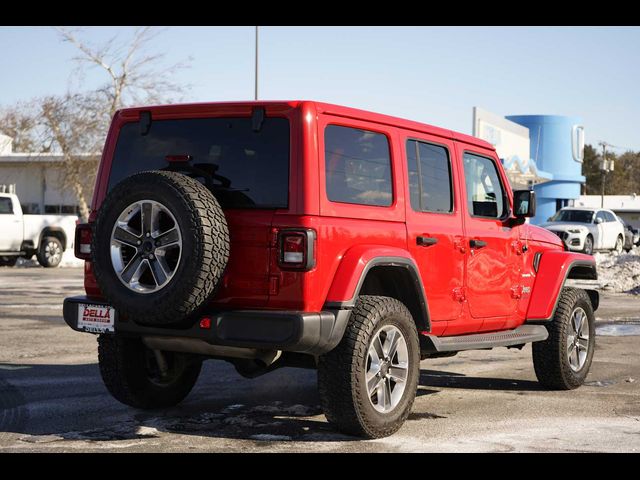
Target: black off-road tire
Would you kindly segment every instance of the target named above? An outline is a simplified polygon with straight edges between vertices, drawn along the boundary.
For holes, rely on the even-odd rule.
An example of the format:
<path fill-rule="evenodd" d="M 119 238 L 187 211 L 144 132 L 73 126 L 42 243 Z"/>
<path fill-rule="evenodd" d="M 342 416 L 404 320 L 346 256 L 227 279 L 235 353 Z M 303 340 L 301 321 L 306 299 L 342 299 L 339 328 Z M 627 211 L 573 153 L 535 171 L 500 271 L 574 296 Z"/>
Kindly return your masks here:
<path fill-rule="evenodd" d="M 533 343 L 532 346 L 534 367 L 537 379 L 545 387 L 556 390 L 568 390 L 577 388 L 583 384 L 589 371 L 595 349 L 595 317 L 590 299 L 585 290 L 573 288 L 562 288 L 554 317 L 547 327 L 549 334 L 547 340 Z M 583 308 L 587 316 L 589 331 L 589 338 L 587 355 L 585 363 L 579 371 L 575 372 L 570 366 L 567 353 L 567 337 L 571 331 L 571 315 L 577 307 Z"/>
<path fill-rule="evenodd" d="M 195 317 L 214 295 L 226 268 L 230 252 L 230 243 L 228 227 L 223 211 L 213 194 L 197 180 L 180 173 L 163 171 L 149 171 L 136 174 L 127 178 L 114 187 L 101 206 L 96 220 L 92 242 L 93 267 L 98 285 L 107 299 L 118 311 L 121 317 L 132 319 L 141 324 L 155 326 L 187 326 L 192 324 Z M 121 282 L 113 268 L 110 255 L 110 240 L 114 225 L 119 216 L 130 204 L 141 200 L 150 200 L 158 202 L 168 209 L 176 219 L 182 238 L 182 248 L 180 262 L 171 280 L 161 289 L 152 293 L 139 293 L 130 289 Z"/>
<path fill-rule="evenodd" d="M 201 368 L 201 360 L 192 355 L 172 352 L 162 352 L 168 366 L 168 374 L 164 381 L 160 377 L 153 351 L 146 347 L 140 339 L 119 337 L 118 335 L 103 334 L 98 337 L 98 354 L 100 371 L 104 384 L 113 397 L 122 403 L 138 409 L 151 409 L 171 407 L 179 403 L 190 393 L 198 378 Z"/>
<path fill-rule="evenodd" d="M 64 250 L 62 243 L 58 238 L 50 236 L 43 238 L 36 253 L 37 262 L 43 267 L 48 268 L 55 268 L 60 264 Z M 50 252 L 51 247 L 58 250 L 60 254 L 53 256 Z"/>
<path fill-rule="evenodd" d="M 326 354 L 319 357 L 318 368 L 318 385 L 321 404 L 327 419 L 337 430 L 347 434 L 368 438 L 376 438 L 388 436 L 396 432 L 402 425 L 410 413 L 416 394 L 418 384 L 420 367 L 420 353 L 417 329 L 411 314 L 404 304 L 395 299 L 382 296 L 366 296 L 362 295 L 358 300 L 353 310 L 343 338 L 337 347 Z M 365 382 L 366 367 L 369 343 L 373 335 L 383 326 L 390 324 L 396 326 L 402 333 L 406 341 L 409 355 L 407 383 L 403 396 L 397 406 L 388 413 L 384 414 L 375 410 L 369 400 Z"/>

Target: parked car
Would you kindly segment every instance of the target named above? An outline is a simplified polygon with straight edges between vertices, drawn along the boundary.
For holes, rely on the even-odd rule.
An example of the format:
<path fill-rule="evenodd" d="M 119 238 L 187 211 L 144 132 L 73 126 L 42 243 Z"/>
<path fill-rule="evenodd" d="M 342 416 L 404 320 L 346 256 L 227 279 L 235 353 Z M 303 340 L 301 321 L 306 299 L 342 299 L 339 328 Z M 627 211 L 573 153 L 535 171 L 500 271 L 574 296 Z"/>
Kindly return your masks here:
<path fill-rule="evenodd" d="M 620 217 L 616 216 L 619 222 L 623 225 L 625 238 L 623 247 L 626 252 L 630 252 L 633 248 L 640 243 L 640 231 L 633 228 Z"/>
<path fill-rule="evenodd" d="M 0 265 L 9 266 L 14 266 L 20 257 L 30 258 L 35 254 L 40 265 L 49 268 L 58 266 L 65 250 L 73 248 L 73 244 L 75 227 L 78 217 L 74 215 L 24 215 L 18 197 L 14 194 L 0 193 Z"/>
<path fill-rule="evenodd" d="M 623 249 L 625 235 L 623 226 L 619 222 L 615 213 L 610 210 L 589 208 L 565 207 L 560 210 L 540 226 L 549 230 L 562 239 L 568 250 L 581 252 L 590 255 L 597 250 L 613 250 L 620 253 Z"/>
<path fill-rule="evenodd" d="M 519 348 L 532 341 L 534 373 L 545 388 L 568 390 L 582 385 L 588 373 L 595 348 L 594 310 L 598 308 L 598 292 L 571 287 L 572 279 L 596 279 L 594 257 L 565 251 L 558 236 L 524 221 L 535 214 L 535 193 L 527 190 L 513 192 L 493 146 L 478 138 L 411 121 L 335 105 L 305 101 L 173 105 L 119 110 L 113 118 L 99 171 L 89 223 L 77 225 L 76 256 L 85 260 L 85 296 L 65 298 L 64 319 L 73 330 L 98 334 L 98 360 L 103 381 L 115 399 L 139 409 L 172 407 L 186 397 L 196 382 L 204 359 L 222 359 L 234 365 L 239 374 L 251 378 L 288 365 L 317 369 L 320 402 L 329 422 L 342 432 L 370 438 L 394 434 L 409 415 L 417 390 L 421 359 L 455 355 L 461 351 L 505 346 Z"/>

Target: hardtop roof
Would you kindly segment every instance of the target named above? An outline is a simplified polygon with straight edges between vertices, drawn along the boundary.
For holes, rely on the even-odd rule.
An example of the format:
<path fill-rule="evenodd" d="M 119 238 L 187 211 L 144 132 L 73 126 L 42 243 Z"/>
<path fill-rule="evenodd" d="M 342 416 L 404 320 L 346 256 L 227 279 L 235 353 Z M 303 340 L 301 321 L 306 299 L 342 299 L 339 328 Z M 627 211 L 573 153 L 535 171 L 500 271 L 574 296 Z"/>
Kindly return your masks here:
<path fill-rule="evenodd" d="M 466 143 L 490 150 L 496 150 L 490 143 L 473 136 L 432 125 L 380 113 L 329 103 L 306 100 L 282 100 L 280 101 L 242 101 L 220 102 L 205 102 L 132 107 L 119 110 L 117 114 L 127 117 L 131 117 L 141 111 L 149 111 L 160 114 L 191 113 L 196 113 L 208 110 L 215 106 L 219 106 L 224 108 L 264 106 L 281 107 L 285 110 L 293 108 L 301 108 L 304 104 L 314 105 L 317 112 L 354 119 L 360 119 L 386 125 L 425 133 Z"/>

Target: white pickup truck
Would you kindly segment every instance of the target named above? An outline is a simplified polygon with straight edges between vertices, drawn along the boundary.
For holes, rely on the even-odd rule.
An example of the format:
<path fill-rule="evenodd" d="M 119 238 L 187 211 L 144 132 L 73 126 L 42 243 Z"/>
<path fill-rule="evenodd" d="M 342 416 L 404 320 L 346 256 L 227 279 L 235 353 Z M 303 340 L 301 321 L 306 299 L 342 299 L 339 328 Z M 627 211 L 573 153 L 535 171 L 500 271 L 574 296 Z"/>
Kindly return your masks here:
<path fill-rule="evenodd" d="M 65 250 L 73 248 L 76 221 L 78 217 L 74 215 L 23 215 L 18 198 L 15 194 L 0 193 L 0 265 L 10 266 L 15 265 L 19 257 L 30 258 L 35 254 L 39 263 L 44 267 L 55 267 L 59 265 Z"/>

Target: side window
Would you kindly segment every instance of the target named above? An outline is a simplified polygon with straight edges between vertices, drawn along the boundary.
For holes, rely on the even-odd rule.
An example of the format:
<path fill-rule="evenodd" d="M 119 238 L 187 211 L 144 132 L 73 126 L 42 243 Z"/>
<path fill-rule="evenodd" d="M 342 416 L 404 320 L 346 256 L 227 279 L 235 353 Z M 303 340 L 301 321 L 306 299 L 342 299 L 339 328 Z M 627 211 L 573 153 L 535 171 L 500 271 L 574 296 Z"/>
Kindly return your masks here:
<path fill-rule="evenodd" d="M 325 158 L 326 192 L 330 201 L 335 202 L 379 206 L 390 206 L 392 202 L 392 182 L 390 152 L 388 140 L 384 134 L 353 128 L 334 125 L 328 125 L 325 130 Z"/>
<path fill-rule="evenodd" d="M 500 218 L 505 214 L 506 210 L 504 199 L 504 193 L 496 167 L 493 161 L 488 158 L 469 153 L 464 153 L 464 167 L 467 196 L 468 209 L 471 215 L 475 216 L 493 218 Z"/>
<path fill-rule="evenodd" d="M 615 222 L 616 220 L 613 214 L 609 212 L 603 212 L 605 213 L 605 217 L 607 222 Z"/>
<path fill-rule="evenodd" d="M 599 211 L 596 216 L 596 220 L 599 219 L 603 222 L 606 222 L 607 220 L 605 214 L 605 212 L 601 211 Z"/>
<path fill-rule="evenodd" d="M 411 206 L 415 211 L 444 213 L 453 211 L 451 172 L 448 150 L 444 147 L 414 140 L 408 140 L 406 146 Z"/>
<path fill-rule="evenodd" d="M 11 198 L 6 197 L 2 197 L 1 199 L 0 197 L 0 214 L 13 214 L 13 209 L 12 202 Z"/>

